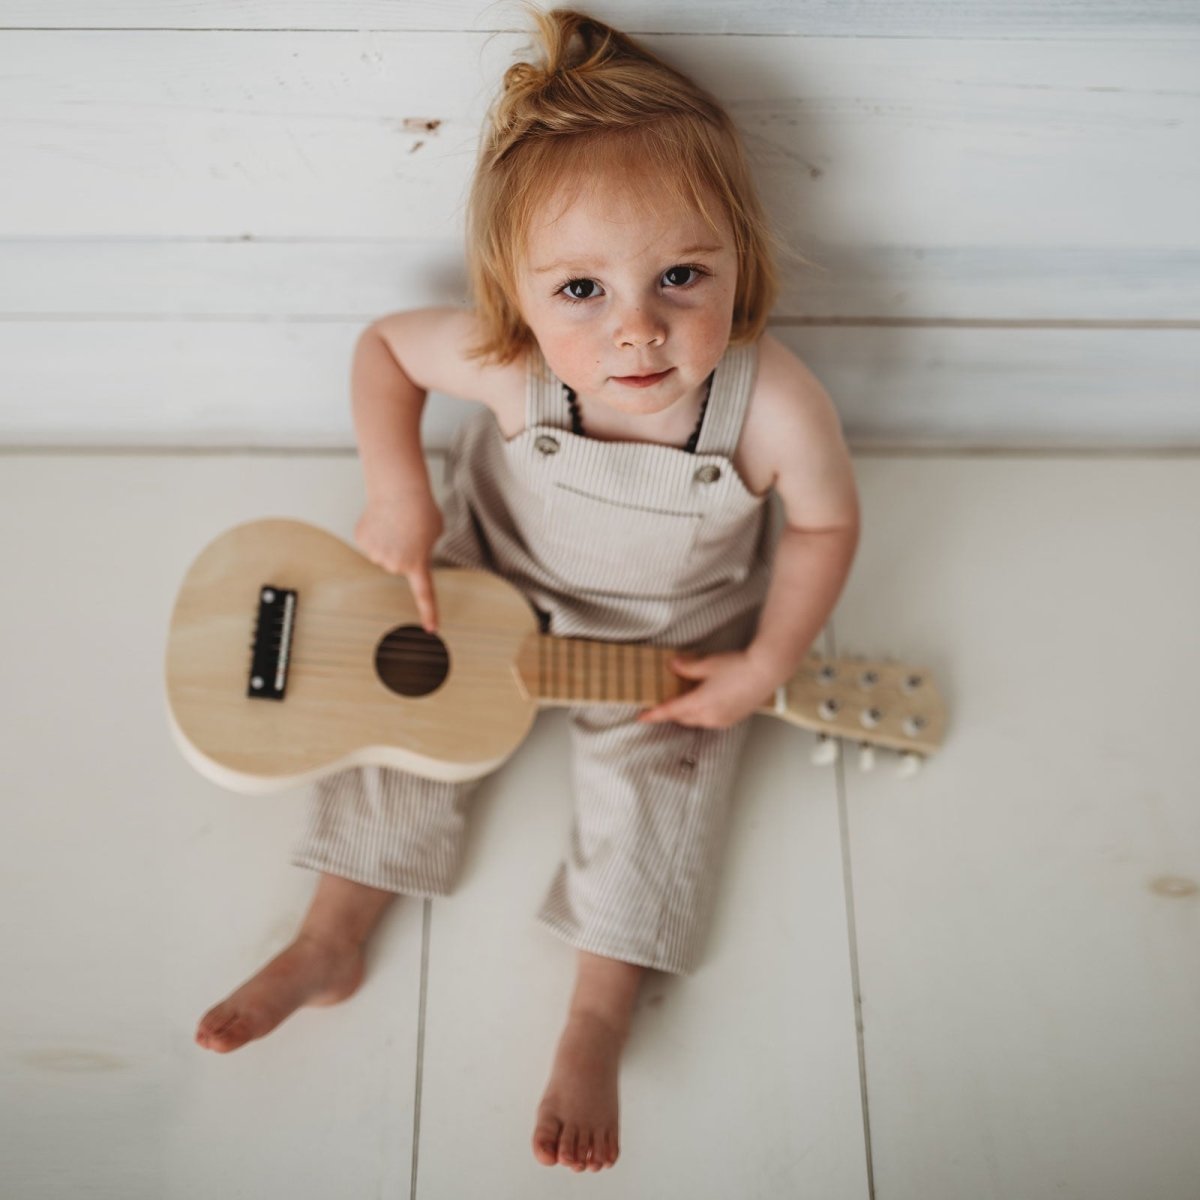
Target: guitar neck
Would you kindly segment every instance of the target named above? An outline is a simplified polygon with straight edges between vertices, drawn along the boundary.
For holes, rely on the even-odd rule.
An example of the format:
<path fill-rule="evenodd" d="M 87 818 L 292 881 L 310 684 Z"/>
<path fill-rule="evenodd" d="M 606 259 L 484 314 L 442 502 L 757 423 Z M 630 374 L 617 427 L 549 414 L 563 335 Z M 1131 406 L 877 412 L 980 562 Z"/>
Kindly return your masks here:
<path fill-rule="evenodd" d="M 945 707 L 928 673 L 902 664 L 854 659 L 825 659 L 811 653 L 799 671 L 756 710 L 807 729 L 902 751 L 930 754 L 940 745 L 945 725 Z M 543 706 L 613 703 L 651 707 L 674 698 L 696 686 L 695 682 L 679 678 L 668 665 L 679 652 L 673 648 L 531 634 L 523 641 L 515 667 L 527 695 Z"/>
<path fill-rule="evenodd" d="M 672 648 L 559 637 L 545 634 L 530 634 L 523 643 L 517 659 L 517 670 L 526 692 L 540 704 L 546 706 L 607 703 L 652 706 L 674 698 L 695 685 L 681 679 L 670 670 L 669 662 L 679 653 Z"/>

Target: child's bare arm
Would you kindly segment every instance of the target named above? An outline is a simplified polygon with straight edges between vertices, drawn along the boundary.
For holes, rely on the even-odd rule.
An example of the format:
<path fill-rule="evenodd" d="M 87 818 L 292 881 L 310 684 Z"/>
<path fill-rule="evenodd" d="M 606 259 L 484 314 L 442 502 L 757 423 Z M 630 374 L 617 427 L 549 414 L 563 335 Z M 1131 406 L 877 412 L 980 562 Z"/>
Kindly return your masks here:
<path fill-rule="evenodd" d="M 702 727 L 726 727 L 753 713 L 775 689 L 795 673 L 834 606 L 849 573 L 859 538 L 859 506 L 852 468 L 835 409 L 820 383 L 791 352 L 768 334 L 760 348 L 759 370 L 739 452 L 750 477 L 770 480 L 783 503 L 787 524 L 776 550 L 771 580 L 755 637 L 746 650 L 672 662 L 674 672 L 700 686 L 641 715 L 640 720 L 650 722 L 669 720 Z"/>
<path fill-rule="evenodd" d="M 505 399 L 520 375 L 511 367 L 487 366 L 465 355 L 478 333 L 473 314 L 451 309 L 422 309 L 385 316 L 364 329 L 355 346 L 351 383 L 353 416 L 368 500 L 354 536 L 367 557 L 389 571 L 407 576 L 423 623 L 430 631 L 436 627 L 436 606 L 430 571 L 431 551 L 444 526 L 433 496 L 420 440 L 420 420 L 429 389 L 492 403 Z"/>
<path fill-rule="evenodd" d="M 859 501 L 850 458 L 836 409 L 822 385 L 803 363 L 769 334 L 763 341 L 754 403 L 758 410 L 754 420 L 747 423 L 747 454 L 760 456 L 761 466 L 771 472 L 787 521 L 776 551 L 770 586 L 754 641 L 747 651 L 752 659 L 772 668 L 779 684 L 794 674 L 831 613 L 847 579 L 857 549 L 860 526 Z"/>
<path fill-rule="evenodd" d="M 514 393 L 523 394 L 523 368 L 517 364 L 498 366 L 466 355 L 481 333 L 474 312 L 448 308 L 427 308 L 395 313 L 379 318 L 362 332 L 355 349 L 352 383 L 354 417 L 369 495 L 385 496 L 420 485 L 428 491 L 428 479 L 419 444 L 419 426 L 426 395 L 431 390 L 483 403 L 497 411 Z"/>

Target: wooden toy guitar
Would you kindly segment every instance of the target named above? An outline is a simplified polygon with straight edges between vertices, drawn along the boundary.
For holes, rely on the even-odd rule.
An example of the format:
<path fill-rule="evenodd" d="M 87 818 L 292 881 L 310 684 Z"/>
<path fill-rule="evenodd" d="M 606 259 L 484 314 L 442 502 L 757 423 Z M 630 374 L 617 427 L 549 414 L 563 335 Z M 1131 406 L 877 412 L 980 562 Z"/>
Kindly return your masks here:
<path fill-rule="evenodd" d="M 560 638 L 539 633 L 535 613 L 518 589 L 492 573 L 462 569 L 433 570 L 439 613 L 438 633 L 424 632 L 406 579 L 383 571 L 338 537 L 301 521 L 271 518 L 240 525 L 220 535 L 201 552 L 185 576 L 171 618 L 166 656 L 166 691 L 171 727 L 186 758 L 212 780 L 240 792 L 270 792 L 361 763 L 392 766 L 436 779 L 463 780 L 487 774 L 506 760 L 527 734 L 541 705 L 617 703 L 650 707 L 695 685 L 669 671 L 672 648 Z M 822 734 L 817 761 L 836 758 L 837 737 L 903 752 L 910 769 L 939 745 L 945 724 L 944 707 L 927 672 L 895 663 L 814 657 L 759 710 Z"/>

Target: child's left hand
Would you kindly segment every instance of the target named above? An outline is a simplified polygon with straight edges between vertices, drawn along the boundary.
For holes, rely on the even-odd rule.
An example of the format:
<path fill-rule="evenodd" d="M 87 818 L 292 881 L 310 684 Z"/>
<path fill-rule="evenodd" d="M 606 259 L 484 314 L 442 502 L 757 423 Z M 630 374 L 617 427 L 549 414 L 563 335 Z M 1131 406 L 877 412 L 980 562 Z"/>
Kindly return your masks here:
<path fill-rule="evenodd" d="M 770 698 L 778 683 L 758 660 L 751 659 L 746 650 L 716 654 L 692 659 L 676 657 L 669 664 L 673 672 L 682 678 L 701 681 L 698 686 L 639 715 L 637 721 L 645 723 L 672 721 L 693 727 L 724 728 L 733 725 L 756 711 Z"/>

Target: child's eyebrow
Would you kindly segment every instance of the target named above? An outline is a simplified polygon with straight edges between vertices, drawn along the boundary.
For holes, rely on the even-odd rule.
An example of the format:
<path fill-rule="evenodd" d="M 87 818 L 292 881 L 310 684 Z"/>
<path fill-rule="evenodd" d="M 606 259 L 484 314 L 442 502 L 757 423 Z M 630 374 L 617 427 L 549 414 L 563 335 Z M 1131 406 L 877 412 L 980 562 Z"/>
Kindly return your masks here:
<path fill-rule="evenodd" d="M 725 248 L 721 245 L 696 245 L 678 250 L 671 257 L 680 258 L 702 253 L 717 253 Z M 585 269 L 576 262 L 561 260 L 544 266 L 532 268 L 532 273 L 538 274 L 565 269 Z M 589 265 L 601 269 L 607 267 L 607 262 L 603 260 L 596 260 Z"/>

